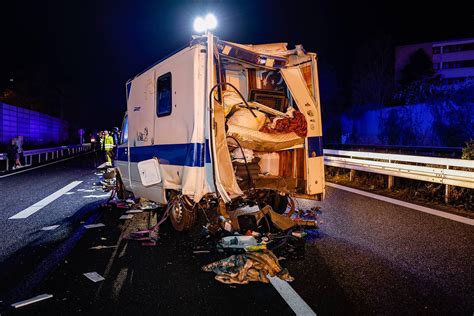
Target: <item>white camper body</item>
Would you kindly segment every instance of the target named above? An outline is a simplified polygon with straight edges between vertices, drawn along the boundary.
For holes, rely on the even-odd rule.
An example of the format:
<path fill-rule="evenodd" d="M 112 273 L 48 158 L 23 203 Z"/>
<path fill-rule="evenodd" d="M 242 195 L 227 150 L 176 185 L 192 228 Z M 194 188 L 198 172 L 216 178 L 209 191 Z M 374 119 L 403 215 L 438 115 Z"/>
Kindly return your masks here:
<path fill-rule="evenodd" d="M 166 203 L 165 189 L 177 190 L 188 196 L 201 196 L 213 190 L 206 179 L 205 155 L 206 128 L 205 130 L 206 110 L 205 101 L 206 83 L 205 54 L 200 51 L 201 47 L 197 45 L 184 49 L 147 70 L 127 83 L 127 115 L 124 124 L 128 123 L 126 141 L 119 145 L 116 163 L 126 189 L 139 196 L 161 203 Z M 157 80 L 171 73 L 171 114 L 158 117 L 157 110 Z M 158 158 L 161 183 L 148 186 L 143 185 L 138 168 L 138 162 Z"/>
<path fill-rule="evenodd" d="M 125 188 L 137 195 L 163 204 L 167 203 L 167 192 L 174 191 L 197 203 L 205 196 L 218 196 L 225 204 L 248 193 L 236 173 L 230 155 L 233 148 L 240 147 L 249 148 L 262 155 L 272 152 L 281 156 L 280 169 L 285 175 L 262 175 L 253 180 L 254 190 L 259 179 L 263 181 L 259 188 L 306 198 L 322 199 L 324 191 L 324 176 L 322 150 L 322 134 L 316 59 L 315 53 L 307 53 L 300 47 L 289 52 L 284 43 L 261 45 L 243 45 L 222 41 L 209 34 L 195 39 L 189 46 L 149 68 L 126 83 L 127 113 L 122 128 L 121 143 L 118 147 L 115 163 Z M 298 137 L 295 133 L 267 134 L 241 126 L 231 126 L 227 124 L 231 102 L 240 103 L 239 107 L 252 107 L 254 111 L 261 111 L 270 118 L 275 114 L 284 117 L 286 106 L 292 107 L 303 114 L 307 125 L 307 137 Z M 285 104 L 285 109 L 261 106 L 264 100 Z M 239 96 L 226 83 L 232 84 L 246 100 L 238 100 Z M 274 96 L 272 90 L 279 94 Z"/>

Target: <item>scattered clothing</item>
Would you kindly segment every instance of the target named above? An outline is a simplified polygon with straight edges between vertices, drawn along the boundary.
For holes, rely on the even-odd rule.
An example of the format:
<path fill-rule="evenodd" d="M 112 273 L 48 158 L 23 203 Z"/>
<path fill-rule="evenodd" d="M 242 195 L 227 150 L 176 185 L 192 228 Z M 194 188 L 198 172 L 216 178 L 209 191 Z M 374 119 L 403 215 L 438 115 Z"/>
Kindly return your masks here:
<path fill-rule="evenodd" d="M 247 284 L 252 281 L 259 281 L 265 283 L 270 283 L 266 275 L 277 276 L 283 280 L 290 282 L 294 280 L 289 274 L 287 270 L 281 267 L 276 256 L 270 250 L 264 250 L 261 252 L 253 252 L 231 256 L 221 260 L 204 266 L 202 269 L 207 272 L 212 272 L 216 273 L 215 279 L 220 282 L 227 284 Z"/>

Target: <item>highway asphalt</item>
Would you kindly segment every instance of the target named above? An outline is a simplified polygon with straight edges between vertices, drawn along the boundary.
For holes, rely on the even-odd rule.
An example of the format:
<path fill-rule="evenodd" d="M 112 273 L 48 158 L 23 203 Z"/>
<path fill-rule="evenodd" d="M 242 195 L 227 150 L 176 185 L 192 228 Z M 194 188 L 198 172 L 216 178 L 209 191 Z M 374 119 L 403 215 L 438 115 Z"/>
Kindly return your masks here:
<path fill-rule="evenodd" d="M 106 198 L 101 191 L 93 191 L 92 183 L 96 181 L 93 155 L 72 160 L 0 180 L 0 249 L 0 314 L 54 314 L 139 314 L 294 314 L 288 305 L 272 285 L 259 283 L 231 286 L 218 283 L 211 274 L 201 271 L 201 266 L 218 258 L 216 254 L 192 254 L 200 228 L 186 234 L 174 232 L 168 223 L 163 224 L 157 247 L 143 247 L 139 242 L 123 239 L 131 230 L 147 227 L 155 214 L 148 212 L 137 214 L 130 220 L 118 220 L 124 211 L 119 209 L 103 209 L 98 207 Z M 473 261 L 474 257 L 474 227 L 461 223 L 333 188 L 328 188 L 325 202 L 300 202 L 300 207 L 321 206 L 319 235 L 307 239 L 304 258 L 281 260 L 295 279 L 290 285 L 317 315 L 339 314 L 376 315 L 423 314 L 473 315 L 474 309 Z M 74 181 L 83 181 L 72 190 L 25 219 L 8 219 Z M 54 298 L 15 310 L 9 308 L 10 303 L 43 293 L 52 293 Z M 104 276 L 106 281 L 93 283 L 81 274 L 94 271 Z M 82 223 L 103 222 L 105 227 L 85 231 Z M 43 226 L 62 225 L 54 231 L 39 231 Z M 118 247 L 92 251 L 88 248 L 100 245 Z"/>

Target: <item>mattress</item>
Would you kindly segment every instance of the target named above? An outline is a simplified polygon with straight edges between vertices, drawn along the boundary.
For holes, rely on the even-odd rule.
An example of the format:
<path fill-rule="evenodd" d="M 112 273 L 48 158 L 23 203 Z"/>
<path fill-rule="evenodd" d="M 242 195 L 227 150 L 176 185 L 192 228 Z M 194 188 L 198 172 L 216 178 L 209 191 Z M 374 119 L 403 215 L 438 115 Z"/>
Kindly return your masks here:
<path fill-rule="evenodd" d="M 276 134 L 270 134 L 250 129 L 245 127 L 229 124 L 227 134 L 229 136 L 235 137 L 243 147 L 258 151 L 266 151 L 268 152 L 286 149 L 300 144 L 304 144 L 304 138 L 300 137 L 295 132 Z"/>

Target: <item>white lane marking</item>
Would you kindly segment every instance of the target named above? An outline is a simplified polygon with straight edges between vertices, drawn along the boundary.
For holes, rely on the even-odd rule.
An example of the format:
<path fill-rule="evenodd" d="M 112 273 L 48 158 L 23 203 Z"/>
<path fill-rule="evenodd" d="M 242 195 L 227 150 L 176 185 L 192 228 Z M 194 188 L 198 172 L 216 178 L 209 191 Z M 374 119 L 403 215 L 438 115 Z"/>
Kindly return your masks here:
<path fill-rule="evenodd" d="M 26 300 L 11 304 L 12 307 L 17 308 L 18 308 L 31 304 L 44 300 L 54 297 L 53 296 L 52 294 L 42 294 L 37 296 Z"/>
<path fill-rule="evenodd" d="M 69 191 L 81 183 L 83 182 L 81 181 L 73 181 L 73 182 L 69 184 L 61 189 L 55 192 L 38 202 L 18 213 L 9 218 L 10 219 L 22 219 L 26 218 L 35 213 L 52 202 L 60 197 L 65 193 Z"/>
<path fill-rule="evenodd" d="M 268 274 L 267 276 L 270 282 L 279 293 L 289 306 L 295 313 L 297 315 L 317 315 L 311 308 L 297 293 L 286 281 L 282 280 L 278 276 L 272 277 Z"/>
<path fill-rule="evenodd" d="M 326 182 L 326 185 L 332 187 L 354 193 L 375 199 L 394 204 L 398 205 L 423 212 L 455 221 L 466 224 L 470 225 L 474 225 L 474 219 L 472 219 L 449 213 L 414 204 L 383 196 L 375 194 L 352 188 L 332 183 Z"/>
<path fill-rule="evenodd" d="M 60 226 L 61 225 L 53 225 L 51 226 L 47 226 L 40 229 L 43 231 L 45 231 L 54 230 Z"/>

